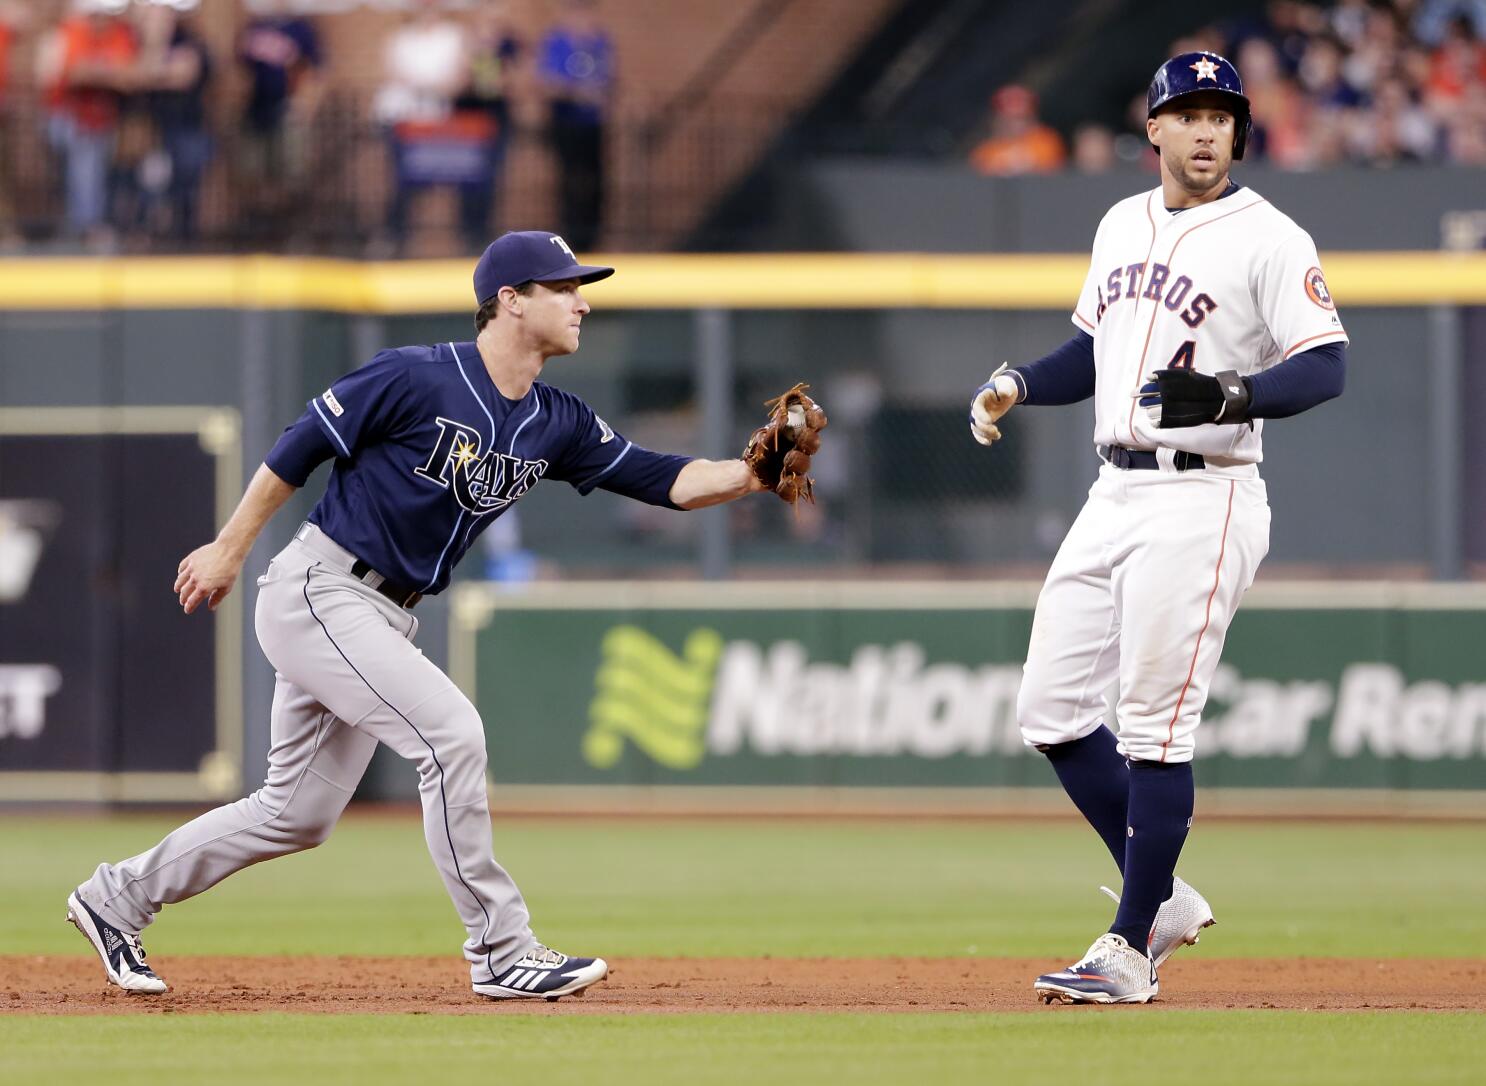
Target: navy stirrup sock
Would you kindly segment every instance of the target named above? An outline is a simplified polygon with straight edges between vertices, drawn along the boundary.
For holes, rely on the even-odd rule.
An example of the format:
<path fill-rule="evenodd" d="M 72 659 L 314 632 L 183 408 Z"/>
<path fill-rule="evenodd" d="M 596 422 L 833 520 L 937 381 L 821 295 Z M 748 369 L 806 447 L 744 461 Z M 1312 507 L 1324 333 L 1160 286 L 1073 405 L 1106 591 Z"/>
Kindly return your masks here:
<path fill-rule="evenodd" d="M 1171 895 L 1173 872 L 1190 828 L 1194 807 L 1194 787 L 1191 763 L 1162 764 L 1153 762 L 1131 761 L 1129 771 L 1128 827 L 1125 845 L 1124 882 L 1117 914 L 1110 931 L 1125 938 L 1132 947 L 1145 950 L 1159 906 Z"/>
<path fill-rule="evenodd" d="M 1129 772 L 1125 759 L 1118 753 L 1116 736 L 1102 723 L 1095 731 L 1075 741 L 1048 746 L 1044 751 L 1067 794 L 1103 840 L 1122 872 L 1125 866 L 1127 814 L 1130 795 Z"/>

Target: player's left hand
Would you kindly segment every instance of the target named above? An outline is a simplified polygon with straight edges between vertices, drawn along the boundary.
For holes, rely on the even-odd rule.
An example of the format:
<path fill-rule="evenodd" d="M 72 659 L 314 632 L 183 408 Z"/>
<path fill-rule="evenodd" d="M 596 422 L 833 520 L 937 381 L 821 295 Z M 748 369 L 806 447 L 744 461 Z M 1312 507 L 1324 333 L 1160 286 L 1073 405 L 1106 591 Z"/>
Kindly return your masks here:
<path fill-rule="evenodd" d="M 821 440 L 820 431 L 827 427 L 827 417 L 822 407 L 808 395 L 809 385 L 800 382 L 780 396 L 765 403 L 770 413 L 767 422 L 753 432 L 741 457 L 762 488 L 770 490 L 792 506 L 800 499 L 813 503 L 813 480 L 809 475 L 812 456 L 820 449 Z"/>
<path fill-rule="evenodd" d="M 1226 371 L 1214 376 L 1183 368 L 1159 370 L 1149 375 L 1149 380 L 1136 395 L 1151 421 L 1159 428 L 1182 428 L 1214 423 L 1234 424 L 1248 422 L 1251 395 L 1246 381 L 1234 371 Z"/>
<path fill-rule="evenodd" d="M 243 565 L 243 557 L 220 541 L 214 541 L 193 551 L 180 562 L 174 590 L 185 613 L 190 614 L 204 601 L 212 612 L 230 592 Z"/>

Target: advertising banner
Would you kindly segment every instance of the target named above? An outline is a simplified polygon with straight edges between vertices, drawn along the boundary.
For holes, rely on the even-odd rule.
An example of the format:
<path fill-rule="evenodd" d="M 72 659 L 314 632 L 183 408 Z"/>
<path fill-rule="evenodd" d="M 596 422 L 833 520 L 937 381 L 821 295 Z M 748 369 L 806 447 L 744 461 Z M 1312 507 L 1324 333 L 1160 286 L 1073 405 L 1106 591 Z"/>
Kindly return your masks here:
<path fill-rule="evenodd" d="M 0 410 L 0 800 L 198 800 L 233 794 L 240 780 L 240 611 L 235 593 L 216 613 L 184 617 L 171 590 L 177 560 L 215 534 L 223 495 L 231 502 L 240 470 L 236 413 L 206 408 Z"/>
<path fill-rule="evenodd" d="M 467 585 L 455 601 L 450 653 L 456 679 L 474 695 L 488 732 L 493 776 L 504 783 L 548 783 L 1006 787 L 1055 783 L 1043 760 L 1023 746 L 1014 715 L 1037 586 L 945 585 L 820 586 L 812 589 L 730 585 L 578 585 L 510 591 Z M 1278 585 L 1251 591 L 1232 627 L 1198 735 L 1199 781 L 1226 787 L 1486 788 L 1486 592 L 1462 586 Z"/>

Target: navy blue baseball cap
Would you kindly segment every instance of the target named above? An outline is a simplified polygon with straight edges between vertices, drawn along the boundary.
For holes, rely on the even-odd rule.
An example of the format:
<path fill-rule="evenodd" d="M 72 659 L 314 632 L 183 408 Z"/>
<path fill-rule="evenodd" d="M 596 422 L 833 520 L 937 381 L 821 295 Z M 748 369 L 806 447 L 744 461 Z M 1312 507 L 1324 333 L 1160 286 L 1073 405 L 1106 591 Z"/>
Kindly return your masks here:
<path fill-rule="evenodd" d="M 606 278 L 614 273 L 614 268 L 579 264 L 569 245 L 559 236 L 545 231 L 514 231 L 506 233 L 488 246 L 475 267 L 473 279 L 477 303 L 482 305 L 506 286 L 516 286 L 530 281 L 545 282 L 576 279 L 585 284 Z"/>

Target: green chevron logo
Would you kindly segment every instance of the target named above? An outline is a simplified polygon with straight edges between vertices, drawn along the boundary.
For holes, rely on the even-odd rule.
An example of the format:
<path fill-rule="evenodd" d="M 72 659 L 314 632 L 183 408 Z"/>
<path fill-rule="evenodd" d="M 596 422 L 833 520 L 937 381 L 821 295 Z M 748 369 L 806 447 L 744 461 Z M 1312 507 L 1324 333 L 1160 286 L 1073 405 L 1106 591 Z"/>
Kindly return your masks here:
<path fill-rule="evenodd" d="M 583 758 L 594 768 L 607 769 L 618 763 L 627 740 L 659 764 L 674 770 L 692 769 L 704 758 L 711 699 L 724 643 L 719 631 L 701 627 L 689 633 L 679 654 L 638 626 L 622 625 L 608 630 L 601 644 L 601 661 L 595 678 L 595 695 L 589 709 L 590 727 L 582 741 Z"/>

